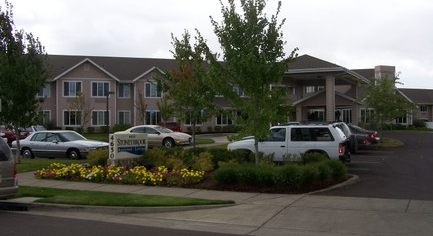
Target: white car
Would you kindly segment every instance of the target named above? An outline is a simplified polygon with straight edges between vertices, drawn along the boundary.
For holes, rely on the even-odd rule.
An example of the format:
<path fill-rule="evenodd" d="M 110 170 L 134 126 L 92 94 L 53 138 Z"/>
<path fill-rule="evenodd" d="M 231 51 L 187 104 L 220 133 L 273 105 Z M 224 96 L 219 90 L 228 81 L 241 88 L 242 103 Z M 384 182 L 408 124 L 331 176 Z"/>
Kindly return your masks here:
<path fill-rule="evenodd" d="M 119 133 L 146 133 L 148 136 L 148 147 L 160 146 L 164 146 L 168 148 L 173 147 L 179 145 L 188 145 L 192 144 L 192 136 L 186 133 L 180 132 L 175 132 L 167 128 L 157 125 L 138 125 L 140 126 L 135 126 L 128 129 L 124 131 L 116 132 Z"/>
<path fill-rule="evenodd" d="M 273 154 L 274 161 L 278 162 L 297 159 L 304 153 L 315 152 L 323 153 L 332 159 L 342 160 L 344 162 L 350 161 L 350 153 L 347 145 L 348 139 L 339 128 L 331 124 L 310 124 L 306 125 L 284 125 L 271 127 L 269 136 L 267 138 L 259 140 L 258 145 L 258 150 L 266 155 L 270 155 Z M 249 138 L 227 144 L 228 150 L 242 150 L 250 152 L 254 152 L 254 138 Z"/>

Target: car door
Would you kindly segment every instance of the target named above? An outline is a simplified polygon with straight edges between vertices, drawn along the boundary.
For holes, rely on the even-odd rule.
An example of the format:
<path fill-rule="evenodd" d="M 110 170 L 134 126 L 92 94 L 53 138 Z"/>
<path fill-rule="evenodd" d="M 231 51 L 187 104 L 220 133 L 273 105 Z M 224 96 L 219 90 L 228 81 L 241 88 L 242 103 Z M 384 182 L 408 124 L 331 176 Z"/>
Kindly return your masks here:
<path fill-rule="evenodd" d="M 37 133 L 32 137 L 27 146 L 30 147 L 31 151 L 33 152 L 34 156 L 39 157 L 48 157 L 48 153 L 46 147 L 46 139 L 47 133 L 45 132 L 40 132 L 42 133 Z"/>
<path fill-rule="evenodd" d="M 266 154 L 272 154 L 273 152 L 274 157 L 273 161 L 284 161 L 284 157 L 286 156 L 287 152 L 286 136 L 287 130 L 285 127 L 275 127 L 270 130 L 270 133 L 267 138 L 263 139 L 264 140 L 259 140 L 258 144 L 258 148 L 260 152 L 262 152 Z"/>
<path fill-rule="evenodd" d="M 163 138 L 160 132 L 157 130 L 151 127 L 145 127 L 145 132 L 148 136 L 148 143 L 149 147 L 157 146 L 161 146 L 162 144 L 162 138 Z"/>
<path fill-rule="evenodd" d="M 46 147 L 49 157 L 55 158 L 60 157 L 65 157 L 66 151 L 68 147 L 66 146 L 65 142 L 61 142 L 63 141 L 59 138 L 59 134 L 57 133 L 47 133 L 46 142 Z"/>
<path fill-rule="evenodd" d="M 302 154 L 309 150 L 311 150 L 315 149 L 315 139 L 313 135 L 312 130 L 310 127 L 300 127 L 294 126 L 290 128 L 290 135 L 288 145 L 288 150 L 287 152 L 289 157 L 295 159 L 295 160 L 301 157 Z"/>

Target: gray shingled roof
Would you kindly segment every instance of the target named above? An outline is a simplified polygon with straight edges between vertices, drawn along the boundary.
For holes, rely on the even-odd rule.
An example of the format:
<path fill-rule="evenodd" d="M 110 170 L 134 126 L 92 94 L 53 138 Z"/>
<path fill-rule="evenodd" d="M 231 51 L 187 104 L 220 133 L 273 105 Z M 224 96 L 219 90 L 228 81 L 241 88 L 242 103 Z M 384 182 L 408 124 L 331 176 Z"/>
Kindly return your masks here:
<path fill-rule="evenodd" d="M 165 59 L 143 58 L 110 57 L 90 56 L 80 56 L 58 55 L 49 55 L 48 58 L 51 68 L 51 77 L 55 78 L 76 65 L 87 59 L 92 61 L 120 80 L 121 81 L 131 81 L 152 68 L 156 67 L 163 71 L 165 71 L 176 67 L 176 61 L 173 59 Z"/>
<path fill-rule="evenodd" d="M 329 68 L 338 68 L 342 67 L 338 65 L 330 62 L 319 59 L 309 55 L 305 54 L 295 58 L 295 60 L 289 64 L 289 70 L 306 69 Z"/>
<path fill-rule="evenodd" d="M 399 88 L 399 90 L 415 103 L 423 105 L 424 104 L 433 104 L 433 90 L 431 89 L 417 89 L 403 88 Z"/>

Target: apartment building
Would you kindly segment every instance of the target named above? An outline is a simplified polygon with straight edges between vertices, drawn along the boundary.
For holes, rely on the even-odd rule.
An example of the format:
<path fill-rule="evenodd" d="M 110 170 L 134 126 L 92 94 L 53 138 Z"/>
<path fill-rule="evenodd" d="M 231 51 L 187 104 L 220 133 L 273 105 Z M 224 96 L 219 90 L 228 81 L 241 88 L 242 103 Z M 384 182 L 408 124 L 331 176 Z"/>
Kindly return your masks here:
<path fill-rule="evenodd" d="M 115 124 L 128 124 L 132 125 L 147 124 L 159 124 L 162 120 L 158 107 L 158 102 L 164 97 L 164 93 L 157 90 L 157 84 L 153 78 L 157 71 L 167 71 L 177 66 L 175 59 L 163 59 L 141 58 L 87 56 L 55 55 L 49 55 L 48 59 L 51 66 L 51 77 L 37 96 L 45 98 L 41 107 L 42 123 L 53 122 L 55 126 L 63 129 L 67 128 L 92 127 L 97 130 L 107 126 L 107 117 L 110 128 Z M 287 92 L 287 98 L 295 109 L 295 113 L 284 121 L 313 119 L 327 121 L 340 120 L 350 123 L 369 123 L 369 115 L 372 111 L 364 106 L 363 101 L 366 95 L 365 85 L 371 82 L 371 78 L 387 76 L 395 76 L 395 66 L 376 66 L 370 69 L 353 70 L 307 55 L 302 55 L 290 64 L 288 71 L 284 74 L 281 84 L 275 85 L 284 88 Z M 433 90 L 423 90 L 423 93 L 430 94 L 429 98 L 422 97 L 426 101 L 417 99 L 419 94 L 409 89 L 400 89 L 401 94 L 407 93 L 407 98 L 421 105 L 419 113 L 414 113 L 425 120 L 432 121 Z M 209 131 L 236 124 L 229 116 L 222 114 L 198 125 L 202 131 Z M 82 111 L 74 109 L 71 105 L 79 92 L 84 95 L 86 107 L 90 110 L 89 121 L 85 123 Z M 215 97 L 215 103 L 221 107 L 230 111 L 236 112 L 223 97 Z M 140 111 L 136 105 L 141 99 L 146 105 L 144 120 Z M 411 116 L 401 122 L 407 124 L 411 124 L 413 117 Z M 182 122 L 186 131 L 190 124 Z M 169 121 L 176 121 L 176 117 L 172 117 Z"/>

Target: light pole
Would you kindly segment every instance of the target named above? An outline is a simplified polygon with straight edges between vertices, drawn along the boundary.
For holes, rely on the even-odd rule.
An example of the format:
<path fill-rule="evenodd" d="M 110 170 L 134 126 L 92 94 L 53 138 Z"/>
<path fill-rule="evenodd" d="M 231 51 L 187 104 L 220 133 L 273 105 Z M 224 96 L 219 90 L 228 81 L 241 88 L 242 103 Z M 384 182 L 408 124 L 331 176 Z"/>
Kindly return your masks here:
<path fill-rule="evenodd" d="M 114 92 L 112 91 L 110 91 L 106 93 L 106 128 L 107 136 L 107 140 L 109 140 L 109 132 L 110 134 L 109 129 L 109 96 L 110 94 L 114 94 Z"/>

